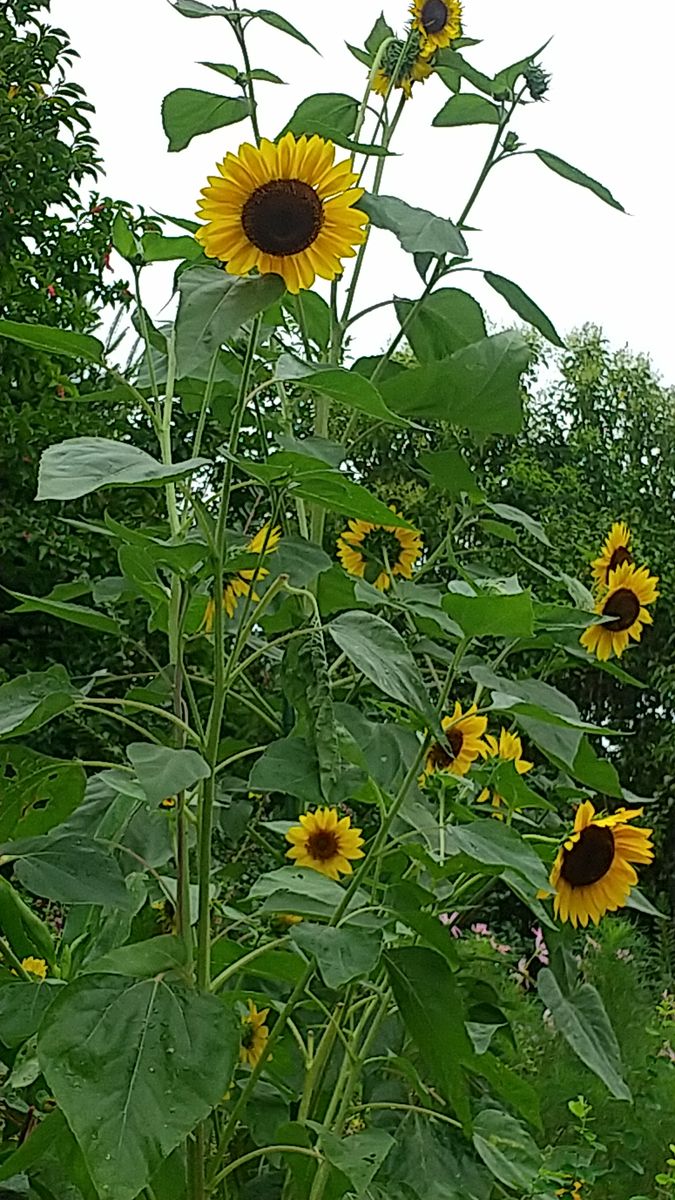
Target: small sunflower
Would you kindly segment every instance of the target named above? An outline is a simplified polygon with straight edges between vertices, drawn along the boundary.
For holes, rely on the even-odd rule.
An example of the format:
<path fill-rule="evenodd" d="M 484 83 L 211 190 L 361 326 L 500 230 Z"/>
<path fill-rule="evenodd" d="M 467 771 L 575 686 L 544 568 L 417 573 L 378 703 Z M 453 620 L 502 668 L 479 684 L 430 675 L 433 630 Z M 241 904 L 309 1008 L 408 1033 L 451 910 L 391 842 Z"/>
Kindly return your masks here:
<path fill-rule="evenodd" d="M 340 536 L 337 543 L 339 557 L 345 570 L 350 574 L 364 579 L 375 586 L 378 590 L 385 591 L 391 586 L 392 576 L 401 576 L 406 579 L 411 579 L 415 564 L 421 556 L 423 549 L 421 534 L 417 531 L 394 526 L 375 525 L 353 518 Z M 403 515 L 390 506 L 397 516 Z"/>
<path fill-rule="evenodd" d="M 609 584 L 611 573 L 625 563 L 632 565 L 634 561 L 633 556 L 629 548 L 632 534 L 628 526 L 621 521 L 613 524 L 610 532 L 604 543 L 600 556 L 591 562 L 591 566 L 594 578 L 597 584 L 601 589 L 605 589 Z"/>
<path fill-rule="evenodd" d="M 570 921 L 576 927 L 578 923 L 585 927 L 590 918 L 596 925 L 605 913 L 624 906 L 632 888 L 637 884 L 638 876 L 631 863 L 648 864 L 653 860 L 652 830 L 633 826 L 629 823 L 642 814 L 642 809 L 621 809 L 612 815 L 597 818 L 593 803 L 586 801 L 577 808 L 573 830 L 559 850 L 550 875 L 550 883 L 555 893 L 554 912 L 563 921 Z"/>
<path fill-rule="evenodd" d="M 485 758 L 498 758 L 505 761 L 512 761 L 518 774 L 525 774 L 533 768 L 533 763 L 524 760 L 522 744 L 520 737 L 502 727 L 500 733 L 499 741 L 491 733 L 485 736 L 486 753 Z M 484 788 L 478 797 L 479 804 L 485 801 L 490 797 L 490 788 Z M 492 807 L 499 807 L 502 802 L 502 798 L 495 792 L 492 797 Z"/>
<path fill-rule="evenodd" d="M 46 978 L 48 971 L 46 962 L 42 959 L 29 956 L 21 960 L 21 967 L 29 974 L 41 980 Z"/>
<path fill-rule="evenodd" d="M 475 760 L 486 755 L 486 743 L 482 740 L 487 726 L 487 717 L 478 716 L 475 703 L 463 714 L 460 703 L 456 701 L 452 717 L 448 716 L 443 719 L 441 724 L 446 737 L 444 743 L 436 742 L 429 749 L 420 783 L 437 771 L 447 772 L 457 776 L 466 775 Z"/>
<path fill-rule="evenodd" d="M 252 568 L 242 568 L 226 577 L 224 584 L 222 604 L 229 618 L 233 618 L 239 600 L 250 595 L 256 603 L 260 600 L 253 587 L 256 582 L 265 579 L 269 573 L 266 568 L 260 566 Z M 277 549 L 281 536 L 281 529 L 277 526 L 270 531 L 267 523 L 256 534 L 245 547 L 246 553 L 259 555 L 272 553 Z M 209 634 L 213 631 L 215 612 L 215 602 L 212 597 L 207 604 L 202 624 L 204 631 Z"/>
<path fill-rule="evenodd" d="M 556 1191 L 555 1195 L 558 1197 L 563 1197 L 567 1200 L 583 1200 L 581 1190 L 583 1186 L 583 1182 L 578 1180 L 570 1181 L 570 1184 Z"/>
<path fill-rule="evenodd" d="M 418 54 L 408 63 L 404 62 L 397 71 L 395 63 L 398 59 L 398 54 L 389 70 L 386 65 L 379 68 L 373 79 L 372 90 L 383 97 L 389 92 L 392 75 L 396 71 L 396 78 L 395 87 L 402 90 L 407 99 L 412 99 L 412 85 L 416 82 L 425 82 L 432 73 L 432 68 L 422 55 Z"/>
<path fill-rule="evenodd" d="M 248 144 L 241 145 L 237 155 L 229 153 L 217 167 L 219 175 L 210 177 L 199 201 L 199 218 L 206 222 L 195 235 L 207 256 L 223 261 L 229 274 L 246 275 L 256 268 L 261 274 L 275 273 L 281 276 L 289 292 L 294 294 L 311 287 L 317 275 L 330 281 L 342 273 L 342 259 L 355 256 L 355 247 L 365 240 L 368 216 L 354 207 L 364 190 L 353 186 L 358 181 L 350 159 L 335 164 L 335 144 L 318 136 L 296 138 L 290 131 L 276 144 L 263 138 L 259 148 Z"/>
<path fill-rule="evenodd" d="M 630 637 L 637 642 L 641 640 L 643 625 L 652 623 L 652 618 L 645 605 L 653 603 L 658 597 L 657 586 L 658 578 L 649 574 L 647 568 L 635 568 L 631 563 L 625 562 L 610 572 L 608 590 L 597 602 L 595 612 L 611 620 L 591 626 L 581 635 L 580 642 L 590 653 L 595 653 L 602 662 L 614 655 L 619 658 L 628 646 Z"/>
<path fill-rule="evenodd" d="M 424 57 L 429 57 L 437 50 L 445 47 L 462 35 L 462 6 L 459 0 L 415 0 L 410 9 L 413 28 L 419 32 L 421 43 L 421 52 Z"/>
<path fill-rule="evenodd" d="M 288 830 L 286 837 L 291 844 L 291 849 L 287 851 L 287 857 L 293 859 L 297 866 L 312 868 L 336 881 L 340 874 L 351 874 L 353 869 L 350 860 L 363 859 L 361 829 L 351 827 L 351 819 L 348 815 L 339 820 L 336 808 L 320 808 L 312 812 L 307 812 L 299 817 L 300 824 Z"/>
<path fill-rule="evenodd" d="M 254 1068 L 259 1061 L 264 1051 L 269 1034 L 269 1029 L 265 1023 L 270 1010 L 266 1008 L 259 1011 L 254 1002 L 247 1000 L 249 1012 L 241 1018 L 244 1029 L 240 1045 L 240 1062 Z"/>

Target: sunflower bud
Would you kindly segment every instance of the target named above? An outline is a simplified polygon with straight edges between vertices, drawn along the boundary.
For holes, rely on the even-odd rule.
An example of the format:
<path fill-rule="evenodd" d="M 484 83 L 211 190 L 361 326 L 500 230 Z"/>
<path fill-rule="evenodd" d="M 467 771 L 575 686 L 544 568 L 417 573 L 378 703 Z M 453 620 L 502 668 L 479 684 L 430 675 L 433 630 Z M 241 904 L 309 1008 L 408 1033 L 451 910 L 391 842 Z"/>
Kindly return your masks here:
<path fill-rule="evenodd" d="M 551 76 L 543 70 L 541 66 L 533 63 L 524 72 L 527 89 L 533 101 L 540 101 L 544 99 L 549 87 Z"/>

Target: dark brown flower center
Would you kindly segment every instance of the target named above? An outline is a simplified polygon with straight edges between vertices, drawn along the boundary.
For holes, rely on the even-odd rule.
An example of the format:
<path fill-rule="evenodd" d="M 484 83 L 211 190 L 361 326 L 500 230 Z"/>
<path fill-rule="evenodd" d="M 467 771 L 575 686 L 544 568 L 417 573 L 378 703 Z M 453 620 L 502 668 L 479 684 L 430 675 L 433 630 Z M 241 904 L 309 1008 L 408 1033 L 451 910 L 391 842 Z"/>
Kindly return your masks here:
<path fill-rule="evenodd" d="M 606 582 L 609 582 L 609 578 L 612 571 L 616 569 L 621 565 L 625 563 L 632 564 L 634 561 L 633 557 L 626 547 L 620 546 L 614 550 L 609 562 L 606 573 Z"/>
<path fill-rule="evenodd" d="M 448 19 L 448 6 L 441 0 L 426 0 L 421 13 L 421 23 L 426 34 L 429 35 L 434 35 L 439 33 L 444 29 Z"/>
<path fill-rule="evenodd" d="M 271 181 L 256 189 L 245 203 L 242 214 L 242 224 L 249 241 L 264 253 L 279 256 L 294 255 L 306 250 L 316 239 L 323 225 L 324 211 L 322 203 L 314 188 L 301 180 L 293 179 L 280 179 Z"/>
<path fill-rule="evenodd" d="M 629 629 L 634 623 L 640 612 L 640 603 L 634 592 L 628 588 L 620 588 L 607 599 L 603 607 L 603 616 L 608 616 L 614 618 L 603 626 L 610 632 L 621 632 Z"/>
<path fill-rule="evenodd" d="M 241 1043 L 242 1047 L 248 1050 L 253 1048 L 256 1038 L 256 1030 L 251 1023 L 247 1023 L 242 1036 Z"/>
<path fill-rule="evenodd" d="M 337 836 L 333 831 L 326 830 L 322 830 L 311 834 L 308 839 L 307 844 L 307 851 L 311 857 L 323 862 L 329 860 L 339 853 L 339 848 Z"/>
<path fill-rule="evenodd" d="M 398 561 L 401 551 L 401 545 L 394 533 L 382 528 L 377 528 L 367 534 L 361 545 L 362 552 L 367 561 L 365 577 L 368 582 L 374 583 L 383 569 L 391 569 Z"/>
<path fill-rule="evenodd" d="M 612 865 L 615 853 L 613 833 L 609 828 L 590 825 L 581 832 L 579 839 L 570 850 L 564 850 L 561 877 L 574 888 L 592 885 L 604 877 Z"/>
<path fill-rule="evenodd" d="M 430 767 L 435 770 L 448 769 L 460 754 L 464 739 L 463 734 L 459 728 L 449 730 L 445 743 L 434 743 L 429 752 L 428 761 Z"/>

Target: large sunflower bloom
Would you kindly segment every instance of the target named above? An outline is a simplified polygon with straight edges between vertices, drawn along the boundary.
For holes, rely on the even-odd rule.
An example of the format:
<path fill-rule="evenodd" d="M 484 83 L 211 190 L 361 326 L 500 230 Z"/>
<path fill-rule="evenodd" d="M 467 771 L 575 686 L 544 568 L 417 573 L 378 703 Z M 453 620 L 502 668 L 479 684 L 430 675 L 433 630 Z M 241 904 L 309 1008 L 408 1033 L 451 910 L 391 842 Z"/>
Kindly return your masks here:
<path fill-rule="evenodd" d="M 361 829 L 352 827 L 349 815 L 339 819 L 336 808 L 320 808 L 312 812 L 307 812 L 299 817 L 300 824 L 287 830 L 286 837 L 291 844 L 286 857 L 293 859 L 297 866 L 311 868 L 335 880 L 342 874 L 351 874 L 353 869 L 350 860 L 363 859 Z"/>
<path fill-rule="evenodd" d="M 266 578 L 269 572 L 266 568 L 259 566 L 251 568 L 243 568 L 227 576 L 224 582 L 222 605 L 229 618 L 233 618 L 239 600 L 250 595 L 254 601 L 258 602 L 259 598 L 254 589 L 255 583 Z M 246 545 L 246 552 L 250 554 L 265 555 L 272 553 L 276 550 L 281 537 L 281 529 L 276 525 L 271 531 L 266 523 Z M 215 602 L 212 597 L 207 604 L 202 624 L 206 633 L 212 633 L 215 616 Z"/>
<path fill-rule="evenodd" d="M 486 758 L 498 758 L 505 761 L 512 761 L 518 774 L 522 775 L 530 771 L 533 767 L 533 763 L 524 760 L 522 744 L 519 736 L 502 727 L 500 733 L 499 740 L 490 734 L 485 735 Z M 490 797 L 490 788 L 484 788 L 478 797 L 478 802 L 484 802 Z M 495 792 L 492 797 L 492 807 L 499 807 L 502 802 L 502 798 Z"/>
<path fill-rule="evenodd" d="M 487 717 L 479 716 L 475 704 L 471 705 L 467 712 L 463 713 L 460 703 L 456 701 L 452 717 L 446 716 L 441 723 L 446 736 L 443 743 L 439 742 L 433 743 L 427 754 L 424 769 L 420 778 L 420 784 L 428 777 L 438 771 L 448 772 L 457 776 L 464 776 L 478 757 L 486 757 L 486 747 L 483 736 L 487 727 Z"/>
<path fill-rule="evenodd" d="M 195 234 L 206 255 L 223 261 L 229 274 L 246 275 L 256 268 L 261 274 L 275 273 L 281 276 L 292 294 L 311 287 L 317 275 L 330 281 L 342 273 L 342 259 L 355 256 L 355 247 L 365 241 L 366 214 L 354 207 L 364 190 L 353 186 L 358 177 L 352 170 L 351 159 L 335 164 L 335 145 L 318 136 L 296 138 L 288 132 L 276 144 L 263 138 L 259 148 L 245 143 L 236 155 L 229 152 L 218 166 L 219 176 L 210 177 L 199 201 L 199 217 L 206 222 Z"/>
<path fill-rule="evenodd" d="M 240 1061 L 254 1068 L 259 1061 L 264 1051 L 269 1034 L 269 1028 L 264 1024 L 269 1013 L 269 1008 L 258 1011 L 254 1001 L 247 1000 L 249 1012 L 241 1019 L 244 1030 L 240 1045 Z"/>
<path fill-rule="evenodd" d="M 338 555 L 344 568 L 350 574 L 365 579 L 381 591 L 386 591 L 391 586 L 392 576 L 400 576 L 408 580 L 412 577 L 413 569 L 423 550 L 421 533 L 395 526 L 375 525 L 353 518 L 337 540 Z M 402 515 L 390 506 L 397 516 Z"/>
<path fill-rule="evenodd" d="M 613 524 L 610 532 L 604 543 L 600 556 L 591 563 L 594 578 L 597 584 L 601 589 L 605 589 L 609 584 L 611 573 L 624 563 L 633 564 L 634 560 L 630 550 L 631 532 L 628 526 L 621 521 Z"/>
<path fill-rule="evenodd" d="M 555 893 L 554 912 L 563 921 L 570 921 L 576 927 L 578 923 L 586 927 L 590 918 L 596 925 L 605 913 L 624 906 L 632 888 L 637 884 L 638 876 L 631 863 L 648 864 L 653 860 L 652 830 L 631 826 L 630 822 L 643 813 L 642 809 L 621 809 L 612 815 L 597 818 L 593 803 L 586 801 L 577 808 L 573 831 L 561 846 L 552 868 L 550 882 Z"/>
<path fill-rule="evenodd" d="M 647 568 L 635 568 L 632 563 L 624 562 L 610 573 L 608 589 L 596 604 L 596 613 L 611 619 L 601 624 L 594 625 L 585 630 L 580 639 L 582 645 L 590 652 L 595 653 L 602 662 L 614 655 L 619 658 L 627 648 L 630 638 L 637 642 L 641 640 L 643 625 L 652 623 L 652 618 L 645 606 L 654 602 L 658 596 L 657 588 L 658 578 L 649 574 Z"/>
<path fill-rule="evenodd" d="M 462 32 L 462 7 L 459 0 L 414 0 L 410 10 L 413 18 L 412 25 L 419 32 L 421 41 L 421 52 L 424 57 L 429 57 L 437 50 L 446 47 L 454 40 L 460 37 Z"/>

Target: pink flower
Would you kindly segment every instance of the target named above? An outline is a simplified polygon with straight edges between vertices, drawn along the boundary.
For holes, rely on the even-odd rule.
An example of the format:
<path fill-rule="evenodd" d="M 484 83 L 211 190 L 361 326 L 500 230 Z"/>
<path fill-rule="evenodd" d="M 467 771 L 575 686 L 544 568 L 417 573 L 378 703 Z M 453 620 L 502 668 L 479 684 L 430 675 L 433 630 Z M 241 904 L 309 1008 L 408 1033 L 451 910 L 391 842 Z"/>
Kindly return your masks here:
<path fill-rule="evenodd" d="M 507 945 L 497 943 L 493 941 L 492 943 L 497 952 L 501 954 L 507 954 L 511 952 L 511 947 Z"/>
<path fill-rule="evenodd" d="M 455 923 L 459 917 L 459 913 L 456 911 L 450 914 L 445 913 L 440 914 L 439 919 L 442 924 L 450 927 L 450 932 L 454 938 L 459 938 L 462 936 L 462 932 L 459 926 Z"/>
<path fill-rule="evenodd" d="M 538 958 L 541 964 L 545 966 L 549 964 L 549 952 L 544 937 L 543 932 L 540 926 L 536 926 L 532 929 L 535 939 L 535 950 L 534 957 Z"/>
<path fill-rule="evenodd" d="M 489 928 L 486 923 L 475 923 L 471 925 L 471 931 L 480 936 L 490 936 L 490 932 Z"/>

